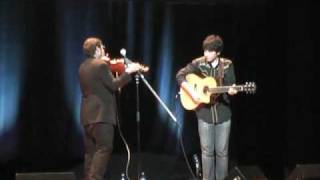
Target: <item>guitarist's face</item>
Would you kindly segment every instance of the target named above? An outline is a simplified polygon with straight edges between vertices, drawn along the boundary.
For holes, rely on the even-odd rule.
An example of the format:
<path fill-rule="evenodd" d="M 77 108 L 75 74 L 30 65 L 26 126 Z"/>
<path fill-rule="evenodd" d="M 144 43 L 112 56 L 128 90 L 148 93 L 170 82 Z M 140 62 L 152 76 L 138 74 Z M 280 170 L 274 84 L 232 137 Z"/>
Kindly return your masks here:
<path fill-rule="evenodd" d="M 217 51 L 212 51 L 206 50 L 204 51 L 204 55 L 206 59 L 206 61 L 211 62 L 217 58 L 220 53 L 215 52 Z"/>

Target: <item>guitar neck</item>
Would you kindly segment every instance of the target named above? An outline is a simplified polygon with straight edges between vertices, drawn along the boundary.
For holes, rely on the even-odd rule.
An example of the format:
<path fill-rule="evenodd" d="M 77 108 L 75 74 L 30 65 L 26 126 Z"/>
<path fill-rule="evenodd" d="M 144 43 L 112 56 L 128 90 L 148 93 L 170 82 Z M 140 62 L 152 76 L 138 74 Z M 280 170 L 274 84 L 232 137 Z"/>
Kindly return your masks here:
<path fill-rule="evenodd" d="M 210 88 L 209 91 L 212 93 L 216 94 L 220 93 L 224 93 L 228 92 L 228 91 L 231 87 L 235 89 L 240 92 L 240 91 L 244 91 L 244 86 L 242 85 L 239 85 L 235 86 L 219 86 L 214 88 Z"/>

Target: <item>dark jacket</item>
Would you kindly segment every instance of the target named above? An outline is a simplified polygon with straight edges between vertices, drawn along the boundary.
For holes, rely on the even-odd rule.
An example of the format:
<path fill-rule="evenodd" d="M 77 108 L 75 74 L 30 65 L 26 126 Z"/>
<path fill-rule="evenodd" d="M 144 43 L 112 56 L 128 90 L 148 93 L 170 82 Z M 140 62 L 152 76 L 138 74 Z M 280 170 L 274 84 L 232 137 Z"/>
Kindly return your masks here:
<path fill-rule="evenodd" d="M 179 85 L 184 81 L 187 74 L 193 73 L 203 77 L 209 76 L 214 77 L 218 84 L 219 85 L 231 85 L 235 83 L 235 77 L 234 68 L 231 60 L 224 58 L 219 58 L 219 63 L 214 69 L 209 63 L 205 61 L 204 57 L 194 59 L 191 63 L 187 64 L 184 68 L 180 69 L 176 75 L 177 80 Z M 232 114 L 230 107 L 230 102 L 228 94 L 225 93 L 220 95 L 210 104 L 203 104 L 198 107 L 195 111 L 198 119 L 201 119 L 208 123 L 219 123 L 224 122 L 230 119 Z"/>
<path fill-rule="evenodd" d="M 109 68 L 109 67 L 105 61 L 98 59 L 92 59 L 88 58 L 81 65 L 79 69 L 79 76 L 81 89 L 82 93 L 81 110 L 81 122 L 83 126 L 94 123 L 101 122 L 116 124 L 116 107 L 115 93 L 117 89 L 121 87 L 130 81 L 131 77 L 128 73 L 124 73 L 117 78 L 115 78 Z"/>

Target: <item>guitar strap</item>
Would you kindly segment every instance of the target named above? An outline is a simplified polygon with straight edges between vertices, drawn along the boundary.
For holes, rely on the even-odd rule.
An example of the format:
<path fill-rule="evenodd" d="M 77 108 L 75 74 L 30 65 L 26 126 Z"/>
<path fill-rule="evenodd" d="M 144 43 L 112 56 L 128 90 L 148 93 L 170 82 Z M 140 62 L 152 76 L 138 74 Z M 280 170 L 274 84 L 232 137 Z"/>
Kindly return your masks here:
<path fill-rule="evenodd" d="M 224 71 L 224 65 L 223 60 L 222 62 L 220 58 L 219 58 L 218 73 L 218 78 L 217 78 L 218 80 L 218 84 L 219 86 L 223 85 Z"/>
<path fill-rule="evenodd" d="M 219 86 L 223 85 L 224 71 L 224 65 L 223 60 L 222 62 L 220 58 L 219 57 L 219 61 L 217 69 L 217 77 L 213 77 L 217 80 L 217 85 Z M 215 102 L 216 100 L 214 99 L 216 99 L 221 95 L 219 94 L 218 94 L 214 96 L 211 96 L 211 102 Z M 210 67 L 213 68 L 212 64 L 210 62 Z"/>

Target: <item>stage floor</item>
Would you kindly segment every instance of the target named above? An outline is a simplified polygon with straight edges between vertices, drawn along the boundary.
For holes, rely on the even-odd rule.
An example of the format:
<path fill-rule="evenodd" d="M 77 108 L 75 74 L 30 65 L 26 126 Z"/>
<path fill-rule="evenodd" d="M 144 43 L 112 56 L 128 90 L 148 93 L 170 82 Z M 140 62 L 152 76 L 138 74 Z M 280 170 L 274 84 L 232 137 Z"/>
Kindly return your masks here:
<path fill-rule="evenodd" d="M 139 155 L 135 154 L 131 154 L 131 158 L 129 172 L 130 180 L 137 180 L 138 172 L 144 172 L 148 179 L 155 180 L 186 180 L 191 179 L 192 176 L 188 169 L 187 165 L 183 157 L 178 157 L 165 155 L 151 154 L 144 153 Z M 106 180 L 119 180 L 121 176 L 121 173 L 125 173 L 127 160 L 127 154 L 114 154 L 113 155 L 107 169 L 106 176 Z M 76 175 L 77 180 L 82 180 L 83 166 L 83 162 L 72 169 L 72 170 Z M 137 169 L 138 165 L 138 162 L 140 162 L 140 171 Z M 194 162 L 190 162 L 192 167 Z"/>

